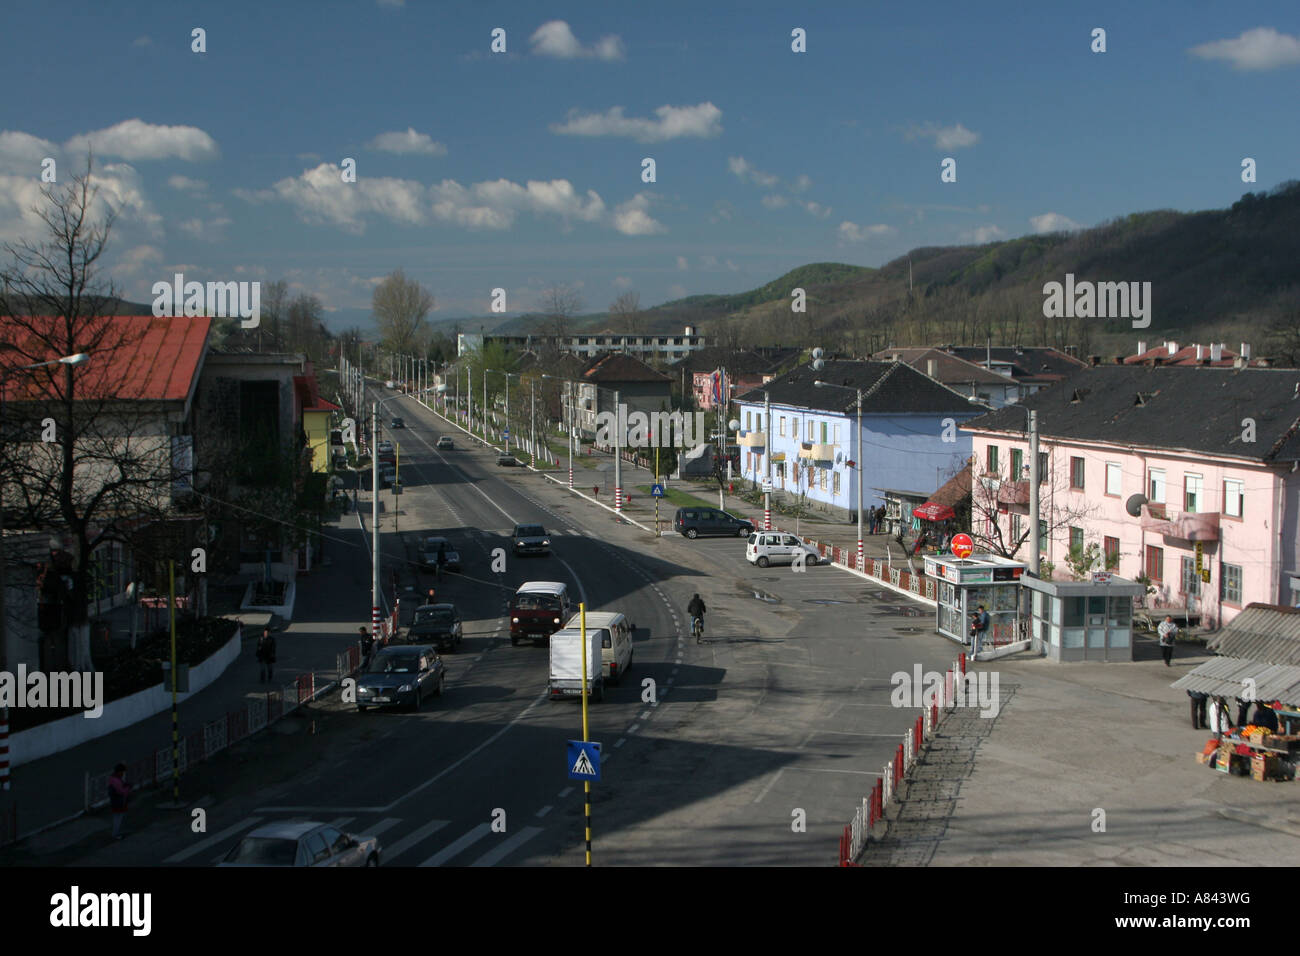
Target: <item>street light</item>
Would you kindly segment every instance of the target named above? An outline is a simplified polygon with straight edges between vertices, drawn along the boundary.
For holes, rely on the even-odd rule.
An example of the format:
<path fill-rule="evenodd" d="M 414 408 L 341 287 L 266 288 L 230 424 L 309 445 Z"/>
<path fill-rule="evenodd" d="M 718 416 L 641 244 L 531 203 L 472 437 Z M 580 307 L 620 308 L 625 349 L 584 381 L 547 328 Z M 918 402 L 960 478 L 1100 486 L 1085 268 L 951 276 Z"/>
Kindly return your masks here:
<path fill-rule="evenodd" d="M 380 566 L 381 560 L 379 534 L 379 486 L 378 451 L 379 423 L 378 411 L 381 407 L 391 401 L 397 400 L 402 395 L 393 395 L 372 404 L 372 445 L 371 449 L 372 465 L 372 636 L 379 632 L 381 619 L 380 608 Z"/>
<path fill-rule="evenodd" d="M 3 497 L 4 479 L 0 475 L 0 672 L 8 671 L 7 654 L 7 573 L 8 555 L 4 548 L 4 534 L 5 530 Z M 91 359 L 88 353 L 77 353 L 56 359 L 7 369 L 0 368 L 0 439 L 3 438 L 7 380 L 11 374 L 59 364 L 71 367 L 80 365 Z M 0 707 L 0 791 L 10 791 L 8 741 L 9 730 L 8 706 Z"/>
<path fill-rule="evenodd" d="M 862 417 L 862 388 L 841 385 L 816 379 L 814 386 L 824 388 L 835 388 L 856 392 L 857 423 L 855 441 L 858 450 L 853 460 L 857 465 L 857 566 L 860 571 L 864 568 L 863 507 Z"/>
<path fill-rule="evenodd" d="M 1012 403 L 1004 407 L 1015 407 L 1025 412 L 1027 417 L 1026 428 L 1030 451 L 1029 476 L 1030 487 L 1029 494 L 1029 519 L 1032 544 L 1029 553 L 1029 572 L 1035 577 L 1040 577 L 1040 497 L 1039 442 L 1037 412 L 1022 405 Z M 967 401 L 994 411 L 993 407 L 976 396 L 970 396 Z"/>

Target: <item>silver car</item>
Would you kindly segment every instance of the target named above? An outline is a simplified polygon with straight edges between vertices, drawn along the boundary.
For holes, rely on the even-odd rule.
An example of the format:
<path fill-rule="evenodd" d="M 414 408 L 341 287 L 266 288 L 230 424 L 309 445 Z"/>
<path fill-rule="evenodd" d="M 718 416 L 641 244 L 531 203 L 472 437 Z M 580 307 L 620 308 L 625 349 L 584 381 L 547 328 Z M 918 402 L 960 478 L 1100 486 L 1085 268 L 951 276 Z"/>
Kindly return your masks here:
<path fill-rule="evenodd" d="M 255 829 L 245 836 L 232 848 L 218 865 L 224 867 L 251 866 L 344 867 L 378 866 L 380 862 L 380 847 L 375 836 L 353 836 L 330 825 L 318 822 L 298 822 L 269 824 Z"/>
<path fill-rule="evenodd" d="M 772 564 L 793 564 L 801 561 L 807 566 L 814 566 L 819 563 L 820 557 L 816 549 L 803 543 L 799 538 L 787 533 L 771 531 L 767 532 L 755 532 L 749 536 L 746 551 L 746 558 L 751 563 L 764 568 Z"/>

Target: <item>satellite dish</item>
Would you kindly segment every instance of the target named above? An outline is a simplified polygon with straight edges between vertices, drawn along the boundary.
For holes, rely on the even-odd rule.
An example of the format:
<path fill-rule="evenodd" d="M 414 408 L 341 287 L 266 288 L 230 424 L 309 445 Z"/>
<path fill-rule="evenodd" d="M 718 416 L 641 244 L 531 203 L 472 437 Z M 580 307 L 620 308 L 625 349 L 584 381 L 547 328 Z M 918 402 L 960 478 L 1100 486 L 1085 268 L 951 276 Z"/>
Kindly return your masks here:
<path fill-rule="evenodd" d="M 813 349 L 811 354 L 814 359 L 819 359 L 823 358 L 824 354 L 824 350 L 822 348 L 818 347 Z"/>
<path fill-rule="evenodd" d="M 824 367 L 824 361 L 818 357 L 812 364 L 815 371 L 821 371 Z"/>
<path fill-rule="evenodd" d="M 1139 493 L 1131 496 L 1127 499 L 1125 506 L 1126 511 L 1130 516 L 1137 517 L 1141 517 L 1141 507 L 1145 504 L 1147 504 L 1149 499 L 1144 495 Z"/>

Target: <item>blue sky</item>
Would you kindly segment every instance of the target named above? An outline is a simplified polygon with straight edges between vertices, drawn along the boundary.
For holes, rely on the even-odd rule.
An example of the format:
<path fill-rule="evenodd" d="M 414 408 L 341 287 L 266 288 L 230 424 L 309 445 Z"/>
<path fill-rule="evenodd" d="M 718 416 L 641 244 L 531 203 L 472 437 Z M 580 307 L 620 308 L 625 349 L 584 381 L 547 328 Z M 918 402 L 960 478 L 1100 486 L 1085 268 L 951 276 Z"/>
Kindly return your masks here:
<path fill-rule="evenodd" d="M 749 289 L 806 262 L 831 260 L 878 266 L 917 246 L 970 243 L 1087 225 L 1146 208 L 1222 208 L 1242 195 L 1299 176 L 1300 8 L 1292 3 L 803 3 L 433 3 L 405 0 L 310 3 L 72 3 L 8 0 L 0 48 L 12 92 L 0 104 L 0 239 L 37 235 L 27 209 L 38 197 L 41 158 L 55 157 L 61 179 L 83 161 L 86 141 L 94 145 L 102 196 L 119 208 L 108 271 L 128 297 L 148 302 L 152 283 L 179 271 L 198 281 L 285 278 L 332 309 L 366 308 L 375 282 L 400 267 L 435 293 L 438 316 L 486 313 L 492 287 L 505 287 L 510 312 L 536 307 L 543 288 L 558 281 L 579 286 L 588 311 L 602 310 L 624 289 L 639 291 L 644 307 L 684 295 Z M 337 165 L 348 156 L 357 162 L 357 183 L 343 183 Z M 1242 157 L 1258 161 L 1258 184 L 1240 181 Z M 957 160 L 957 183 L 939 181 L 944 157 Z M 490 53 L 491 31 L 505 29 L 507 54 Z M 807 31 L 807 53 L 791 52 L 791 29 Z M 206 53 L 191 52 L 193 27 L 206 30 Z M 1095 27 L 1106 29 L 1106 53 L 1090 52 Z M 656 160 L 657 182 L 641 181 L 643 157 Z"/>

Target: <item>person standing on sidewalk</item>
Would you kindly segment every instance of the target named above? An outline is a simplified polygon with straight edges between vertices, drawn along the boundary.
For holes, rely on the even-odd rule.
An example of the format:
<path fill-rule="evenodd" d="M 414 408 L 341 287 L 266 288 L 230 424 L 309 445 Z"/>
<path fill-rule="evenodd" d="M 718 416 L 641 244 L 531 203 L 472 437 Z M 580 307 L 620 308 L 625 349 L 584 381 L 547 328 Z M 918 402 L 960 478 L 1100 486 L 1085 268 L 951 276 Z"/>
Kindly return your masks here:
<path fill-rule="evenodd" d="M 262 682 L 269 682 L 273 675 L 273 667 L 276 657 L 275 640 L 269 627 L 265 627 L 257 646 L 257 656 L 260 666 L 260 678 Z"/>
<path fill-rule="evenodd" d="M 108 781 L 109 800 L 113 816 L 112 835 L 115 840 L 123 839 L 122 829 L 132 787 L 125 779 L 127 766 L 120 762 L 114 766 L 114 770 Z"/>
<path fill-rule="evenodd" d="M 972 621 L 972 658 L 977 658 L 990 623 L 990 618 L 983 604 L 979 604 Z"/>
<path fill-rule="evenodd" d="M 1170 615 L 1166 615 L 1164 620 L 1157 628 L 1159 643 L 1166 666 L 1171 666 L 1171 661 L 1178 628 Z"/>
<path fill-rule="evenodd" d="M 1190 704 L 1192 729 L 1208 728 L 1207 716 L 1206 718 L 1208 695 L 1204 692 L 1188 690 Z"/>
<path fill-rule="evenodd" d="M 371 640 L 367 629 L 364 625 L 359 628 L 359 637 L 361 648 L 361 652 L 363 659 L 363 666 L 369 663 L 371 652 Z"/>

